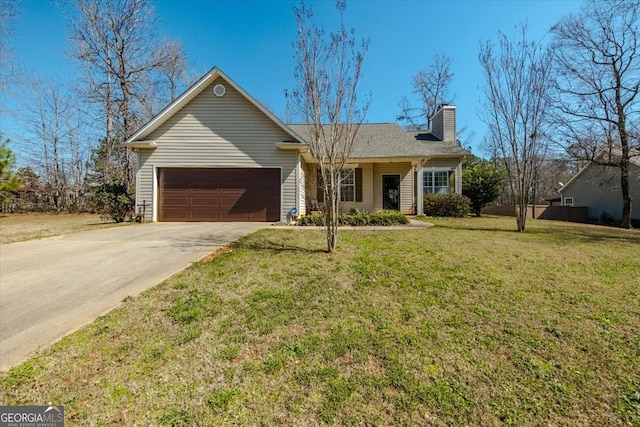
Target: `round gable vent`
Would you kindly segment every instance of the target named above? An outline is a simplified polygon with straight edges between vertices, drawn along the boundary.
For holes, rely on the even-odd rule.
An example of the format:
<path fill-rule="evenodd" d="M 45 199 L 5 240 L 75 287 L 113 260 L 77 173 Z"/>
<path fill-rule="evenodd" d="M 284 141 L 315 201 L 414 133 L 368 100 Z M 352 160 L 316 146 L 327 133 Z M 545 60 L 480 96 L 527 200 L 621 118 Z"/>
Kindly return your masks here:
<path fill-rule="evenodd" d="M 226 89 L 224 85 L 220 84 L 216 84 L 213 89 L 213 92 L 215 96 L 220 97 L 224 96 L 226 92 Z"/>

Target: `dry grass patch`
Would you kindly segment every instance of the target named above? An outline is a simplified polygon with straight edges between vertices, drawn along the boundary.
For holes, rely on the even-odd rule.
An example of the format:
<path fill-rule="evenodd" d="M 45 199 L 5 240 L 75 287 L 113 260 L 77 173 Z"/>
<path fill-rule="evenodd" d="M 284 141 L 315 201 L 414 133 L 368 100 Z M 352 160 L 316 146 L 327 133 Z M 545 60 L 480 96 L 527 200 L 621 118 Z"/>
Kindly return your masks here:
<path fill-rule="evenodd" d="M 117 225 L 111 221 L 105 221 L 99 214 L 81 213 L 27 213 L 23 214 L 4 214 L 0 215 L 0 244 L 37 239 L 71 233 L 73 232 L 84 231 L 108 227 Z"/>
<path fill-rule="evenodd" d="M 70 425 L 426 425 L 640 425 L 640 272 L 640 232 L 532 220 L 527 234 L 514 233 L 513 219 L 472 218 L 456 220 L 434 220 L 436 227 L 425 229 L 341 232 L 338 253 L 326 255 L 322 230 L 263 230 L 238 241 L 231 251 L 195 265 L 136 298 L 126 300 L 123 306 L 0 377 L 0 404 L 63 404 Z"/>

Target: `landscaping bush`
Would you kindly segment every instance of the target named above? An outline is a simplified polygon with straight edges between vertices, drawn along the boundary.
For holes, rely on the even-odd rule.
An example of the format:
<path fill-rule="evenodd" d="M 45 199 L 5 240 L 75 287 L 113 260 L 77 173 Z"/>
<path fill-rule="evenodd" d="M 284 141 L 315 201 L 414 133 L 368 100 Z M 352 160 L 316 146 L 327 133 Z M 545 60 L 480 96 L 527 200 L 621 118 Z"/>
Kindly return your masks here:
<path fill-rule="evenodd" d="M 382 210 L 370 215 L 369 216 L 367 225 L 371 225 L 388 226 L 402 224 L 408 224 L 409 222 L 405 215 L 398 211 L 390 210 Z"/>
<path fill-rule="evenodd" d="M 123 184 L 102 184 L 97 190 L 93 198 L 93 202 L 97 210 L 104 218 L 112 220 L 119 223 L 131 220 L 134 216 L 135 197 Z"/>
<path fill-rule="evenodd" d="M 338 221 L 339 225 L 354 226 L 372 226 L 376 225 L 383 226 L 388 226 L 400 224 L 407 224 L 409 221 L 404 214 L 397 211 L 389 210 L 383 210 L 373 213 L 360 212 L 357 208 L 352 208 L 348 214 L 340 214 Z M 325 216 L 322 214 L 314 214 L 302 217 L 297 221 L 297 225 L 304 226 L 325 226 Z"/>
<path fill-rule="evenodd" d="M 314 214 L 301 217 L 297 220 L 297 225 L 302 226 L 325 226 L 325 216 L 322 214 L 314 213 Z"/>
<path fill-rule="evenodd" d="M 423 208 L 425 216 L 444 217 L 463 217 L 469 214 L 470 210 L 470 200 L 465 196 L 457 194 L 449 194 L 441 195 L 430 193 L 426 193 L 423 198 L 424 202 Z"/>

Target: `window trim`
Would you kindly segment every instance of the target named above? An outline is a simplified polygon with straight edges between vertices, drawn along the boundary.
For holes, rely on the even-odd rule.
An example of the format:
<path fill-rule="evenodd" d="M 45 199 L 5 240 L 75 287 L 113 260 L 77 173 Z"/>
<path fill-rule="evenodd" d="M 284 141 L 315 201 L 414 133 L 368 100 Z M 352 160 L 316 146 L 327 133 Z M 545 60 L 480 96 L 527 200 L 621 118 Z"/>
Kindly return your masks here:
<path fill-rule="evenodd" d="M 573 207 L 574 205 L 574 198 L 572 197 L 565 197 L 564 200 L 564 206 L 569 206 Z"/>
<path fill-rule="evenodd" d="M 344 172 L 351 172 L 353 175 L 353 184 L 348 184 L 354 186 L 354 200 L 342 201 L 342 178 L 340 181 L 340 186 L 339 195 L 340 203 L 344 202 L 349 203 L 361 203 L 363 200 L 363 176 L 362 168 L 358 167 L 351 168 L 346 168 L 341 171 Z M 319 166 L 316 170 L 316 197 L 319 202 L 324 202 L 324 194 L 322 188 L 322 178 Z"/>
<path fill-rule="evenodd" d="M 423 170 L 423 174 L 422 178 L 423 182 L 423 194 L 450 194 L 450 177 L 451 169 L 432 169 L 430 170 Z M 441 186 L 443 185 L 437 186 L 435 185 L 436 181 L 435 176 L 436 173 L 440 173 L 445 174 L 446 178 L 446 186 Z M 426 183 L 426 177 L 431 174 L 431 184 L 429 187 Z M 434 191 L 436 188 L 440 189 L 444 188 L 446 192 L 438 192 Z"/>
<path fill-rule="evenodd" d="M 339 193 L 340 202 L 356 202 L 356 177 L 355 168 L 350 169 L 345 169 L 341 170 L 340 182 Z M 343 198 L 343 188 L 352 188 L 353 199 L 347 200 Z M 348 184 L 344 182 L 349 178 L 352 182 Z"/>

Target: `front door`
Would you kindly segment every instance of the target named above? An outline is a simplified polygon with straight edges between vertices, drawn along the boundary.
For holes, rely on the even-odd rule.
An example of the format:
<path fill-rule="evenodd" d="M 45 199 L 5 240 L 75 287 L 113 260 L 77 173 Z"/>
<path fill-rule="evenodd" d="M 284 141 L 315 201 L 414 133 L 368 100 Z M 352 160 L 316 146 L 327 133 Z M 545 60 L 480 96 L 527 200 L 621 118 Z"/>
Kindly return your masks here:
<path fill-rule="evenodd" d="M 382 175 L 382 184 L 383 194 L 382 199 L 383 205 L 383 209 L 396 210 L 400 210 L 400 175 Z"/>

